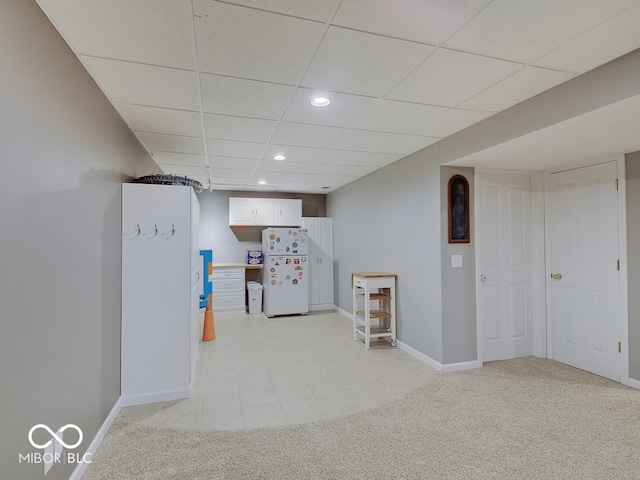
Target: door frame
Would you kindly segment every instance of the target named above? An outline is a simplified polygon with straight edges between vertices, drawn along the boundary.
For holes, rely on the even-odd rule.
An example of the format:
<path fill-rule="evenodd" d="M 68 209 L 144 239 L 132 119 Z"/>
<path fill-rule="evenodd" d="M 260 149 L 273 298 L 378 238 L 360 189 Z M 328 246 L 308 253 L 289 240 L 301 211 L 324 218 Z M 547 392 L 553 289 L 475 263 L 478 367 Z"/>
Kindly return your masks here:
<path fill-rule="evenodd" d="M 619 287 L 619 312 L 621 352 L 621 367 L 620 376 L 622 384 L 640 387 L 631 384 L 629 377 L 628 315 L 628 290 L 627 267 L 627 236 L 626 213 L 626 191 L 625 156 L 621 155 L 611 159 L 594 162 L 582 163 L 563 168 L 544 171 L 544 192 L 545 202 L 544 217 L 545 245 L 549 245 L 550 239 L 549 211 L 550 205 L 548 198 L 550 194 L 550 175 L 558 172 L 582 168 L 605 163 L 616 162 L 617 166 L 618 180 L 617 200 L 618 208 L 618 253 L 620 264 Z M 553 358 L 552 326 L 551 303 L 546 301 L 546 330 L 547 358 Z M 551 284 L 550 279 L 546 273 L 544 277 L 545 287 L 545 294 L 547 298 L 551 298 Z M 548 249 L 545 256 L 545 272 L 551 272 L 550 257 Z"/>
<path fill-rule="evenodd" d="M 545 258 L 544 185 L 542 172 L 484 169 L 476 168 L 474 174 L 474 206 L 474 225 L 478 225 L 480 213 L 480 192 L 481 176 L 486 175 L 516 176 L 520 177 L 525 176 L 531 180 L 531 220 L 532 284 L 532 302 L 533 352 L 536 357 L 547 358 L 547 333 L 545 285 Z M 476 318 L 477 340 L 477 360 L 482 366 L 483 358 L 483 320 L 480 306 L 481 286 L 480 278 L 481 266 L 481 255 L 479 247 L 478 234 L 479 229 L 476 228 L 475 256 L 476 260 Z"/>

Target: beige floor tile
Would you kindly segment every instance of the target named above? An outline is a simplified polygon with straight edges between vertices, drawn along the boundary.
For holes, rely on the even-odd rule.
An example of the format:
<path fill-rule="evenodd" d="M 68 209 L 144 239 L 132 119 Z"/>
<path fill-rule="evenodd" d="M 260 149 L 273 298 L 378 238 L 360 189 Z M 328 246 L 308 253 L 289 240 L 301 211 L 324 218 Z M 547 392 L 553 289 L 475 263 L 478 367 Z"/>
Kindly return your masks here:
<path fill-rule="evenodd" d="M 192 399 L 123 408 L 120 416 L 152 425 L 180 428 L 233 430 L 301 423 L 345 415 L 391 401 L 422 385 L 437 372 L 387 342 L 375 341 L 370 350 L 366 350 L 362 341 L 353 342 L 352 321 L 335 312 L 311 312 L 305 316 L 277 317 L 268 319 L 265 315 L 229 315 L 215 318 L 216 340 L 199 344 Z"/>
<path fill-rule="evenodd" d="M 282 409 L 288 424 L 295 424 L 311 422 L 328 418 L 328 417 L 321 403 L 314 399 L 313 399 L 302 402 L 292 401 L 281 402 Z"/>
<path fill-rule="evenodd" d="M 279 399 L 275 389 L 273 386 L 267 386 L 265 387 L 259 387 L 242 390 L 240 392 L 240 401 L 243 409 L 247 409 L 256 408 L 275 403 L 279 403 Z"/>
<path fill-rule="evenodd" d="M 280 403 L 276 403 L 268 404 L 246 408 L 243 409 L 245 428 L 275 427 L 288 424 Z"/>
<path fill-rule="evenodd" d="M 204 410 L 201 418 L 200 427 L 202 429 L 219 430 L 241 430 L 245 428 L 244 417 L 241 409 L 239 408 L 234 409 L 224 408 L 208 408 Z"/>

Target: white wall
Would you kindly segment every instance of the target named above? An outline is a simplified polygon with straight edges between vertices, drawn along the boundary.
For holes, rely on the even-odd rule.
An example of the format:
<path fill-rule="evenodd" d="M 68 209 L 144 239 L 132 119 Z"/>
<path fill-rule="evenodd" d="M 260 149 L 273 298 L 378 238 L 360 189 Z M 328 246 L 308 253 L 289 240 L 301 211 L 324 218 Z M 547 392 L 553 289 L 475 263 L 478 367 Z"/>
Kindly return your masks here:
<path fill-rule="evenodd" d="M 19 454 L 38 452 L 27 442 L 30 427 L 43 422 L 54 430 L 70 422 L 82 428 L 85 440 L 74 452 L 84 452 L 120 395 L 120 217 L 120 184 L 133 176 L 158 172 L 157 168 L 37 6 L 32 0 L 3 0 L 0 18 L 0 159 L 2 175 L 0 197 L 0 362 L 2 427 L 0 431 L 0 462 L 3 478 L 20 479 L 43 478 L 43 464 L 18 463 Z M 47 480 L 67 479 L 75 466 L 57 464 L 46 475 Z M 40 443 L 50 439 L 43 430 L 38 432 Z"/>

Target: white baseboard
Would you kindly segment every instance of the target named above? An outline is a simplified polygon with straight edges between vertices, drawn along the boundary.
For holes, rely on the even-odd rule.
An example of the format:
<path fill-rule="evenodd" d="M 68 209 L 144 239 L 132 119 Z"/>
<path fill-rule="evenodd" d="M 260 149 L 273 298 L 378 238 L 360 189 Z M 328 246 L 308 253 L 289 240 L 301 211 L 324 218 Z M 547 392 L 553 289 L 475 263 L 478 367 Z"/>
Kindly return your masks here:
<path fill-rule="evenodd" d="M 413 357 L 434 369 L 439 371 L 448 372 L 464 370 L 478 368 L 482 368 L 482 362 L 475 360 L 474 361 L 462 362 L 451 364 L 442 364 L 439 362 L 413 348 L 405 344 L 399 340 L 396 340 L 398 349 L 399 348 Z M 353 315 L 337 306 L 334 306 L 335 310 L 349 319 L 353 322 Z"/>
<path fill-rule="evenodd" d="M 121 398 L 119 398 L 104 421 L 102 425 L 91 442 L 85 453 L 82 457 L 84 459 L 92 458 L 96 451 L 121 409 L 122 405 Z M 89 463 L 85 463 L 84 461 L 78 464 L 69 478 L 69 480 L 80 480 Z"/>
<path fill-rule="evenodd" d="M 309 304 L 309 311 L 318 311 L 333 310 L 335 309 L 335 305 L 328 303 L 324 303 L 326 304 Z"/>
<path fill-rule="evenodd" d="M 178 400 L 189 398 L 192 396 L 192 392 L 191 388 L 186 388 L 184 389 L 153 393 L 149 394 L 121 396 L 121 406 L 125 407 L 153 403 L 164 402 Z"/>
<path fill-rule="evenodd" d="M 627 385 L 633 388 L 638 389 L 640 390 L 640 380 L 637 380 L 630 378 L 629 377 Z"/>

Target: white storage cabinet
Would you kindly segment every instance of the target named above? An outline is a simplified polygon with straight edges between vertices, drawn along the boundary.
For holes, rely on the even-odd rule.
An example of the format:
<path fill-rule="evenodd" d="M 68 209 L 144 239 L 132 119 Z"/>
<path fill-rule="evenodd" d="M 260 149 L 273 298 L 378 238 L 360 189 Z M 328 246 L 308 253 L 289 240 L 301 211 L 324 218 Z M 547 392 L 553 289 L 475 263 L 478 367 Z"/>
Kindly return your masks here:
<path fill-rule="evenodd" d="M 307 231 L 309 246 L 308 262 L 309 276 L 309 311 L 335 309 L 334 298 L 333 231 L 333 219 L 328 217 L 303 217 L 303 226 Z"/>
<path fill-rule="evenodd" d="M 214 265 L 212 271 L 212 280 L 213 308 L 214 314 L 237 313 L 246 313 L 245 294 L 245 267 L 217 267 Z"/>
<path fill-rule="evenodd" d="M 302 201 L 297 199 L 258 198 L 237 197 L 229 197 L 229 225 L 232 226 L 300 226 L 302 219 Z"/>
<path fill-rule="evenodd" d="M 202 263 L 199 254 L 198 224 L 199 220 L 199 204 L 192 187 L 140 184 L 122 184 L 122 328 L 121 351 L 121 393 L 123 406 L 190 398 L 199 338 L 197 330 L 201 271 Z"/>

